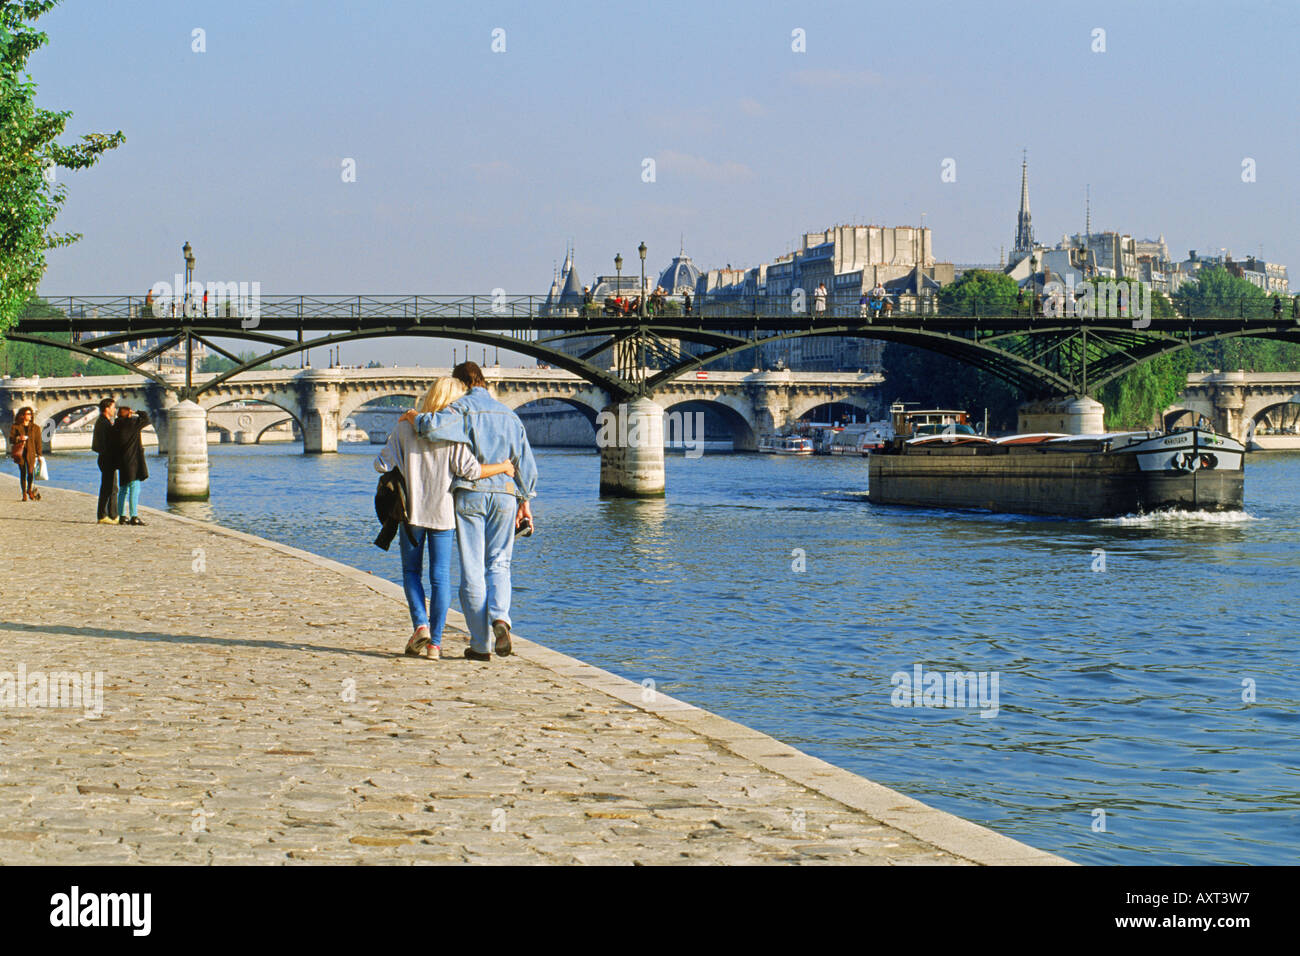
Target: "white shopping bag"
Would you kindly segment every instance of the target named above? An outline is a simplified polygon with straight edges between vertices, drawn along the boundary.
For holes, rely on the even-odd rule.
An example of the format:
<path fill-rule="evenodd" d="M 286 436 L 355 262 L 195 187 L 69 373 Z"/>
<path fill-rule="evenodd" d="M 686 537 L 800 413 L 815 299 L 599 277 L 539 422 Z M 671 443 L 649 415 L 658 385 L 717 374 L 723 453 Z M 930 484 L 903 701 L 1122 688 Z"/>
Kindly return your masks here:
<path fill-rule="evenodd" d="M 35 479 L 45 481 L 49 480 L 47 460 L 43 455 L 37 458 Z"/>

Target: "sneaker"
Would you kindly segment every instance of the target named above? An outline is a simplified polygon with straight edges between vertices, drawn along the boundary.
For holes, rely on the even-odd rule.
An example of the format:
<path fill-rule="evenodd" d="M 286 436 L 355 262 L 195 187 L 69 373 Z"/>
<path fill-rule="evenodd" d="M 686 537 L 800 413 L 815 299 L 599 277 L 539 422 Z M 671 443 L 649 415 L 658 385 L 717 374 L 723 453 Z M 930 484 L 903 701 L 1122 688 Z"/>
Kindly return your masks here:
<path fill-rule="evenodd" d="M 120 525 L 125 525 L 129 524 L 129 520 L 124 516 L 122 516 L 117 519 L 117 523 Z"/>
<path fill-rule="evenodd" d="M 476 651 L 471 648 L 467 648 L 464 652 L 464 658 L 471 660 L 485 662 L 490 661 L 491 657 L 489 653 L 481 653 Z"/>
<path fill-rule="evenodd" d="M 110 517 L 106 516 L 98 519 L 98 524 L 116 524 L 117 520 Z"/>
<path fill-rule="evenodd" d="M 494 651 L 500 657 L 511 656 L 512 650 L 510 627 L 508 623 L 501 620 L 493 621 L 492 627 L 495 638 Z"/>
<path fill-rule="evenodd" d="M 135 516 L 130 519 L 129 524 L 135 526 L 143 526 L 146 524 L 137 516 Z"/>
<path fill-rule="evenodd" d="M 408 642 L 404 652 L 405 656 L 419 657 L 424 650 L 430 645 L 430 634 L 429 629 L 425 626 L 421 626 L 415 630 Z"/>
<path fill-rule="evenodd" d="M 429 658 L 436 660 L 442 659 L 442 650 L 441 645 L 430 643 L 426 649 L 426 653 Z"/>

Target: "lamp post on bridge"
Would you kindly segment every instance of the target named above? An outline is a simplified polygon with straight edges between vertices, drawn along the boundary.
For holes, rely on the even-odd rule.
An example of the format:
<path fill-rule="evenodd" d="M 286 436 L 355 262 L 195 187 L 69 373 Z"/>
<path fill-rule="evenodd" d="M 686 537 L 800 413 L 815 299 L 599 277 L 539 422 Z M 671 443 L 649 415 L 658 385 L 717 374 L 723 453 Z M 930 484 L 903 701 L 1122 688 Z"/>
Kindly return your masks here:
<path fill-rule="evenodd" d="M 645 265 L 647 248 L 643 240 L 638 247 L 638 251 L 641 262 L 641 281 L 639 293 L 639 308 L 640 324 L 644 325 L 646 298 Z M 637 337 L 638 345 L 638 376 L 641 382 L 644 383 L 645 359 L 644 354 L 644 337 L 639 329 Z"/>
<path fill-rule="evenodd" d="M 196 262 L 196 258 L 193 254 L 191 244 L 187 241 L 184 245 L 182 250 L 185 261 L 185 283 L 184 288 L 182 314 L 187 314 L 187 308 L 190 298 L 190 285 L 193 280 L 193 276 Z"/>
<path fill-rule="evenodd" d="M 645 264 L 647 248 L 643 240 L 638 247 L 638 251 L 641 262 L 641 285 L 639 293 L 639 314 L 643 319 L 645 314 L 645 291 L 646 287 L 645 276 Z"/>
<path fill-rule="evenodd" d="M 190 286 L 193 279 L 196 261 L 190 244 L 187 240 L 182 250 L 185 261 L 185 278 L 184 295 L 182 309 L 182 322 L 189 318 L 188 307 L 190 299 Z M 192 389 L 192 339 L 187 330 L 185 335 L 186 355 L 186 389 L 188 395 Z M 159 369 L 161 372 L 161 352 L 159 358 Z"/>

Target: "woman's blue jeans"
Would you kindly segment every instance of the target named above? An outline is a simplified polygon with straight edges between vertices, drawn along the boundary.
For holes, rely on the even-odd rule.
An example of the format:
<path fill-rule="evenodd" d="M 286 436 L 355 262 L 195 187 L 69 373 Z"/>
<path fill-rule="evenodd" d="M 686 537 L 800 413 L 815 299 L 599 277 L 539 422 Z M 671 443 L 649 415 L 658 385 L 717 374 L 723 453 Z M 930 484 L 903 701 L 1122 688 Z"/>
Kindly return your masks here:
<path fill-rule="evenodd" d="M 118 514 L 122 517 L 138 517 L 138 503 L 141 484 L 141 480 L 139 479 L 120 485 L 118 495 Z"/>
<path fill-rule="evenodd" d="M 397 537 L 399 542 L 402 563 L 404 588 L 414 628 L 429 626 L 431 642 L 440 646 L 446 617 L 451 601 L 450 561 L 455 541 L 455 529 L 437 530 L 414 526 L 408 526 L 415 543 L 408 539 L 406 527 L 398 530 Z M 426 611 L 426 595 L 423 583 L 423 557 L 427 547 L 429 558 L 429 606 Z"/>

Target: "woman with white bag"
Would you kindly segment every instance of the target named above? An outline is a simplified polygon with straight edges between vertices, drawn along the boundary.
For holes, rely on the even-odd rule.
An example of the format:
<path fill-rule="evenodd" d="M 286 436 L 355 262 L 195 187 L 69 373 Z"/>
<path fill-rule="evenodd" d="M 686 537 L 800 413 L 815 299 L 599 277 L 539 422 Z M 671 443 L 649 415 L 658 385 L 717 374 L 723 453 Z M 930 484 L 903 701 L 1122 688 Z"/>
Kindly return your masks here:
<path fill-rule="evenodd" d="M 33 483 L 42 462 L 42 433 L 40 427 L 34 423 L 34 410 L 29 406 L 24 406 L 17 414 L 9 436 L 9 453 L 18 466 L 22 496 L 21 501 L 40 500 L 40 493 L 35 490 Z"/>

